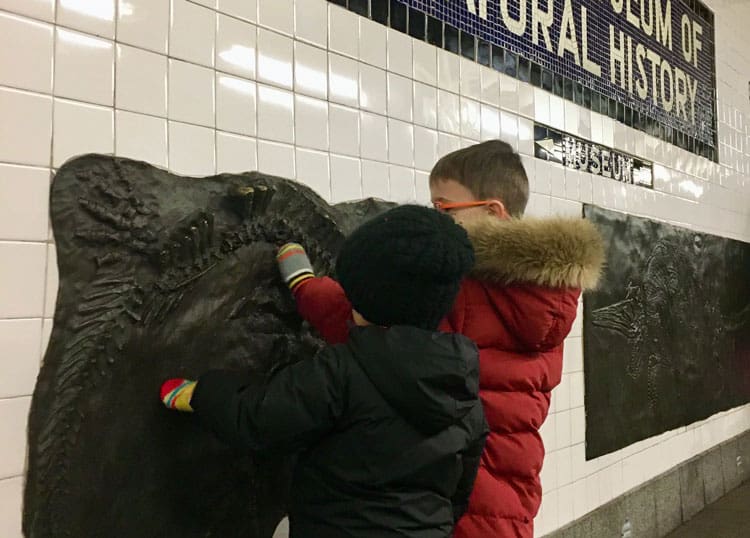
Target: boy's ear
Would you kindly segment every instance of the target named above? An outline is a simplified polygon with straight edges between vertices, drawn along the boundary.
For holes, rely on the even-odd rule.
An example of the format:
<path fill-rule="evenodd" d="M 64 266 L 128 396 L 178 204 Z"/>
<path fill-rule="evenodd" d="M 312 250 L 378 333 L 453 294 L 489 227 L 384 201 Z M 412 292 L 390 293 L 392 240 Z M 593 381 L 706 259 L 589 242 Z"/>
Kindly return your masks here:
<path fill-rule="evenodd" d="M 510 215 L 506 209 L 502 201 L 494 199 L 486 206 L 490 215 L 498 218 L 504 220 L 510 219 Z"/>

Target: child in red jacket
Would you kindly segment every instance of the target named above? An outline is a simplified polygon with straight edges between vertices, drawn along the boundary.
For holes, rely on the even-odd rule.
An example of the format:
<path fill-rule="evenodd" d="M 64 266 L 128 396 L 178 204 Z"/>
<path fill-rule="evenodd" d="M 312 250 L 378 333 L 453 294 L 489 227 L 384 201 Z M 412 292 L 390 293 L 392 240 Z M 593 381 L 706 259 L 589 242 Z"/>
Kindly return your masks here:
<path fill-rule="evenodd" d="M 476 263 L 470 278 L 465 279 L 452 309 L 441 325 L 441 330 L 460 333 L 474 340 L 480 350 L 480 394 L 490 429 L 468 510 L 455 528 L 454 538 L 532 538 L 533 520 L 538 511 L 542 495 L 539 476 L 545 453 L 539 430 L 549 411 L 551 390 L 561 382 L 563 343 L 575 319 L 580 291 L 596 285 L 604 255 L 601 238 L 591 224 L 581 219 L 521 219 L 528 200 L 528 180 L 520 158 L 509 145 L 496 139 L 456 151 L 440 159 L 430 174 L 430 187 L 434 208 L 449 214 L 466 229 L 475 249 Z M 327 342 L 346 342 L 352 309 L 338 283 L 329 278 L 314 278 L 308 262 L 305 269 L 296 275 L 295 296 L 300 314 L 316 327 Z"/>

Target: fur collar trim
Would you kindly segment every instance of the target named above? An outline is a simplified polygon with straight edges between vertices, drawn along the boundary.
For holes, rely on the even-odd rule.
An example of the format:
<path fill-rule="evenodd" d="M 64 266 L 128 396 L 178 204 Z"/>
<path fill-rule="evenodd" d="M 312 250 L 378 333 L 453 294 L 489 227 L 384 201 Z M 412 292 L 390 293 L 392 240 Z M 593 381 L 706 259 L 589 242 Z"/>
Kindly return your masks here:
<path fill-rule="evenodd" d="M 587 289 L 595 287 L 599 278 L 604 261 L 604 248 L 602 238 L 592 223 L 582 219 L 560 218 L 540 219 L 530 218 L 507 220 L 488 218 L 465 225 L 475 250 L 476 263 L 472 273 L 473 278 L 500 284 L 524 282 L 551 287 L 569 287 Z"/>

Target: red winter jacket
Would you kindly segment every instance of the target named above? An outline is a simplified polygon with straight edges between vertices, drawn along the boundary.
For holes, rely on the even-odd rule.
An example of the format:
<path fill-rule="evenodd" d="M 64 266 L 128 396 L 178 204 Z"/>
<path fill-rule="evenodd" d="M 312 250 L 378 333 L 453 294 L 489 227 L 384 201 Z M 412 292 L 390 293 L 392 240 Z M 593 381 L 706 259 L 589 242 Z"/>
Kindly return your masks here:
<path fill-rule="evenodd" d="M 538 431 L 548 413 L 551 390 L 561 382 L 563 343 L 574 321 L 581 289 L 595 285 L 604 258 L 601 240 L 593 225 L 583 220 L 563 219 L 502 221 L 497 218 L 466 226 L 475 249 L 476 263 L 472 276 L 464 281 L 451 311 L 441 324 L 441 330 L 461 333 L 475 341 L 480 350 L 480 393 L 490 430 L 468 509 L 454 530 L 454 538 L 532 538 L 533 519 L 538 511 L 542 495 L 539 476 L 544 456 L 544 446 Z M 298 311 L 331 343 L 345 342 L 351 317 L 351 306 L 339 284 L 329 278 L 317 278 L 309 281 L 296 291 Z"/>

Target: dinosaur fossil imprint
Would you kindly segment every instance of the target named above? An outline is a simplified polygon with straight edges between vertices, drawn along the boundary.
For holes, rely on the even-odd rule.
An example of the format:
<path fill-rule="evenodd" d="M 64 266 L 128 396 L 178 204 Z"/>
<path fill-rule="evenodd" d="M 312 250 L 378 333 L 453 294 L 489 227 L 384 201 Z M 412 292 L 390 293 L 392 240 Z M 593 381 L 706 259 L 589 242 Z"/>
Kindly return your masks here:
<path fill-rule="evenodd" d="M 705 418 L 716 412 L 747 402 L 750 398 L 750 244 L 685 230 L 669 225 L 586 206 L 586 216 L 599 225 L 609 249 L 604 279 L 599 289 L 586 297 L 584 327 L 587 419 L 587 453 L 596 456 L 658 433 Z"/>
<path fill-rule="evenodd" d="M 306 246 L 317 272 L 329 273 L 342 239 L 358 223 L 391 205 L 373 200 L 330 206 L 309 189 L 291 181 L 255 173 L 196 179 L 179 177 L 140 162 L 90 154 L 67 162 L 59 171 L 52 186 L 51 213 L 57 248 L 60 284 L 53 332 L 34 394 L 29 422 L 29 454 L 23 525 L 27 538 L 237 537 L 269 538 L 285 512 L 293 455 L 252 456 L 222 444 L 188 417 L 161 409 L 157 391 L 163 378 L 175 376 L 195 377 L 208 368 L 236 368 L 263 377 L 277 367 L 312 356 L 322 344 L 296 314 L 292 300 L 278 275 L 273 255 L 278 244 L 297 239 Z"/>

